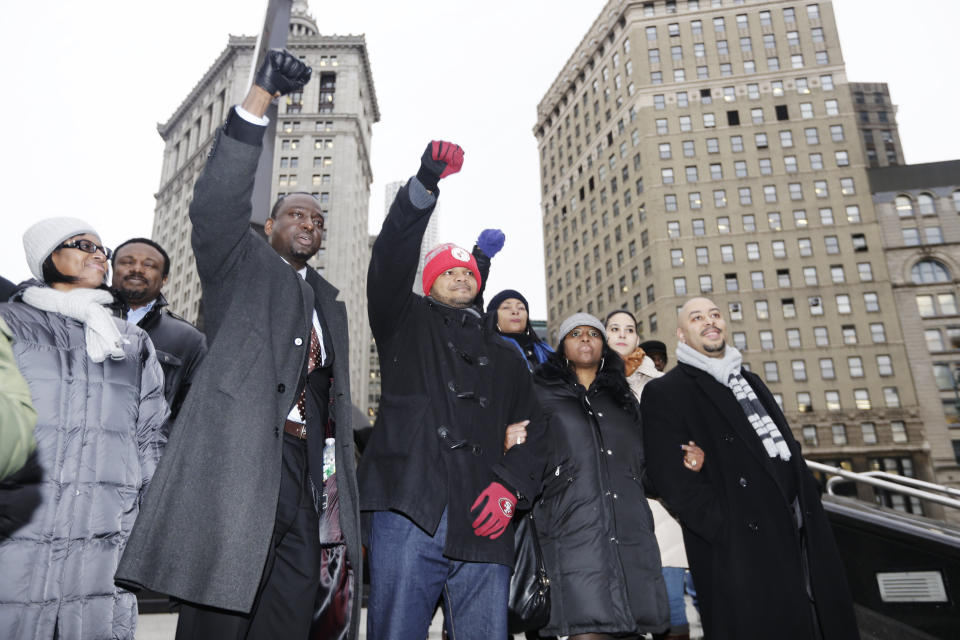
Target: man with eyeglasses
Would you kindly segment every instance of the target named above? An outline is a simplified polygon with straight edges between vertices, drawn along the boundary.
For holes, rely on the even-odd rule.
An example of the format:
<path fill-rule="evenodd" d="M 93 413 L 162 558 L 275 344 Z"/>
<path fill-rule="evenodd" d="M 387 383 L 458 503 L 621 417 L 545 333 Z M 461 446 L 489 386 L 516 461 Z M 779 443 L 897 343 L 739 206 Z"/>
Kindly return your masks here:
<path fill-rule="evenodd" d="M 124 304 L 122 312 L 126 320 L 144 329 L 151 338 L 164 374 L 164 395 L 170 407 L 170 416 L 163 429 L 167 436 L 191 385 L 193 378 L 206 350 L 205 336 L 187 321 L 169 310 L 167 301 L 160 290 L 166 284 L 171 265 L 169 255 L 158 243 L 146 238 L 132 238 L 122 243 L 114 250 L 111 260 L 113 267 L 112 286 Z"/>
<path fill-rule="evenodd" d="M 437 600 L 442 597 L 449 638 L 503 638 L 507 636 L 507 597 L 515 551 L 511 522 L 516 507 L 527 508 L 539 491 L 544 462 L 543 421 L 526 364 L 515 348 L 485 326 L 474 304 L 483 276 L 473 254 L 453 244 L 439 245 L 426 256 L 422 279 L 423 297 L 413 291 L 421 242 L 439 195 L 438 181 L 461 170 L 464 150 L 450 142 L 432 141 L 422 156 L 419 172 L 398 192 L 372 250 L 367 289 L 369 315 L 380 358 L 383 390 L 379 414 L 358 471 L 371 578 L 367 633 L 371 640 L 425 638 Z M 504 452 L 507 426 L 517 426 L 519 443 Z"/>

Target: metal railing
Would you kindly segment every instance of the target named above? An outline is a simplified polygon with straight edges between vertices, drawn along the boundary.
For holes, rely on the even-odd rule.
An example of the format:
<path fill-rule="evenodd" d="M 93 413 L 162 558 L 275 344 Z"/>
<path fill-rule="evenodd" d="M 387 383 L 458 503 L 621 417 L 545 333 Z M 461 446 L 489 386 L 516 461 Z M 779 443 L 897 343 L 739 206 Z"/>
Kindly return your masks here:
<path fill-rule="evenodd" d="M 960 490 L 949 487 L 899 475 L 878 471 L 858 472 L 848 471 L 840 467 L 836 467 L 812 461 L 806 459 L 806 464 L 810 469 L 835 476 L 827 480 L 826 487 L 827 493 L 834 495 L 833 488 L 835 484 L 845 481 L 850 481 L 862 483 L 905 495 L 911 496 L 960 510 Z"/>

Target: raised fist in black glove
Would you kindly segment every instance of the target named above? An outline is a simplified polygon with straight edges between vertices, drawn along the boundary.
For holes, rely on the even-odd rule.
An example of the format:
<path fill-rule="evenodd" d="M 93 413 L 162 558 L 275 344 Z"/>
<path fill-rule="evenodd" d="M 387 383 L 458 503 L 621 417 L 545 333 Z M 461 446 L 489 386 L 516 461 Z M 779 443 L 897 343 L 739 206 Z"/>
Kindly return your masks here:
<path fill-rule="evenodd" d="M 464 158 L 464 151 L 460 146 L 450 142 L 442 141 L 432 141 L 427 147 L 421 158 L 421 166 L 416 177 L 428 190 L 435 191 L 439 180 L 461 170 Z"/>
<path fill-rule="evenodd" d="M 254 83 L 275 97 L 301 90 L 311 77 L 312 69 L 287 50 L 281 49 L 270 49 L 266 56 L 257 72 Z"/>

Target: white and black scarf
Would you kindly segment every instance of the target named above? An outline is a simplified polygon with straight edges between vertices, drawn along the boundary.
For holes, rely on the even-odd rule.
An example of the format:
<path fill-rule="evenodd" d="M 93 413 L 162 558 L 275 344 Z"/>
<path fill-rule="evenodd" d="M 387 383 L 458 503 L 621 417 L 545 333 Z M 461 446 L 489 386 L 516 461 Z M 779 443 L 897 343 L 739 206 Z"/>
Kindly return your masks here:
<path fill-rule="evenodd" d="M 722 358 L 709 357 L 695 350 L 684 343 L 678 343 L 676 353 L 678 361 L 697 368 L 708 373 L 733 392 L 748 420 L 760 439 L 768 455 L 772 458 L 780 457 L 784 461 L 790 460 L 791 456 L 789 447 L 775 423 L 771 418 L 750 385 L 741 374 L 742 357 L 740 352 L 728 344 Z"/>

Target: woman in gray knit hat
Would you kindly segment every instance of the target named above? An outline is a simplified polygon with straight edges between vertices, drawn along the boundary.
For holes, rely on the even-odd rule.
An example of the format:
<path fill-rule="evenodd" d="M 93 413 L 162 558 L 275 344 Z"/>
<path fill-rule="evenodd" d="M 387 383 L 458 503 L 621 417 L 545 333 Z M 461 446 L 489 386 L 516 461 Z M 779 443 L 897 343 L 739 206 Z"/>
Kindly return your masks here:
<path fill-rule="evenodd" d="M 114 585 L 113 575 L 164 444 L 160 428 L 168 413 L 163 394 L 163 375 L 148 336 L 136 326 L 112 317 L 106 307 L 114 298 L 104 287 L 109 254 L 94 229 L 82 220 L 61 217 L 42 220 L 25 231 L 23 242 L 28 265 L 36 278 L 16 293 L 11 302 L 0 304 L 0 315 L 11 328 L 15 361 L 26 379 L 37 414 L 35 463 L 5 481 L 0 495 L 0 591 L 0 638 L 133 638 L 138 612 L 134 595 Z"/>
<path fill-rule="evenodd" d="M 665 631 L 668 623 L 668 608 L 652 517 L 643 489 L 644 463 L 639 407 L 625 377 L 623 360 L 606 343 L 603 323 L 592 315 L 578 312 L 561 322 L 557 350 L 534 373 L 536 395 L 548 419 L 548 460 L 542 493 L 534 511 L 550 588 L 551 605 L 549 625 L 539 631 L 541 635 L 569 636 L 573 640 L 641 637 L 644 633 Z"/>

